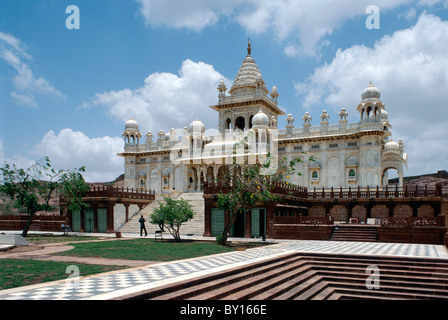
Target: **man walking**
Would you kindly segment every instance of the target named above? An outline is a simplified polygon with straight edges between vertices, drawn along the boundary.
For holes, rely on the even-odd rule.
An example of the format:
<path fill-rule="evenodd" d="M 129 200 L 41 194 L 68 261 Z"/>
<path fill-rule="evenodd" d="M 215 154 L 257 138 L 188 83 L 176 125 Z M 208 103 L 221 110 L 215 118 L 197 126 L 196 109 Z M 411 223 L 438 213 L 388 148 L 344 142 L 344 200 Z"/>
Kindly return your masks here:
<path fill-rule="evenodd" d="M 144 229 L 145 234 L 145 238 L 147 235 L 147 231 L 145 225 L 145 220 L 142 214 L 140 220 L 139 218 L 140 228 L 140 236 L 142 236 L 142 233 Z"/>

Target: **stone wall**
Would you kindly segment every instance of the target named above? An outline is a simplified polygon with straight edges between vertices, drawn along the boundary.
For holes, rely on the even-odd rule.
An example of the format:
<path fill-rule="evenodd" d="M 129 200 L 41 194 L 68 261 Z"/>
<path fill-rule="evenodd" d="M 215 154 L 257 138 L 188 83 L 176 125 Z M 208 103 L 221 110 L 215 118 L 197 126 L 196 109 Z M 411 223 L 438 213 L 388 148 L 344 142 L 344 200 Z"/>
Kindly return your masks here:
<path fill-rule="evenodd" d="M 53 214 L 51 215 L 42 215 L 36 214 L 30 227 L 29 231 L 61 231 L 61 224 L 68 224 L 68 220 L 66 215 Z M 22 230 L 25 226 L 28 219 L 28 215 L 22 215 L 0 215 L 0 230 Z"/>

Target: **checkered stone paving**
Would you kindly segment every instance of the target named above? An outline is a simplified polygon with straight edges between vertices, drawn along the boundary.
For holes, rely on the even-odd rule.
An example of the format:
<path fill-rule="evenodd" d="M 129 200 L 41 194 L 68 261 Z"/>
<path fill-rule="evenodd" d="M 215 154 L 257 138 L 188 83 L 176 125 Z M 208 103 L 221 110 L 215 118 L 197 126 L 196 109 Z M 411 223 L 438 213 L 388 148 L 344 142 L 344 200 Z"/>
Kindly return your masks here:
<path fill-rule="evenodd" d="M 98 300 L 118 298 L 123 295 L 153 288 L 158 286 L 229 269 L 296 252 L 309 253 L 350 254 L 356 255 L 420 257 L 443 259 L 448 259 L 448 253 L 442 245 L 431 245 L 365 242 L 321 241 L 312 241 L 298 240 L 296 241 L 288 241 L 252 249 L 197 258 L 156 264 L 97 275 L 78 278 L 77 283 L 61 281 L 0 291 L 0 300 L 72 300 L 93 299 Z"/>
<path fill-rule="evenodd" d="M 129 270 L 116 271 L 105 275 L 89 276 L 85 278 L 79 278 L 77 285 L 73 285 L 73 279 L 68 283 L 65 281 L 59 281 L 33 286 L 12 289 L 0 291 L 0 300 L 71 300 L 94 299 L 108 293 L 118 292 L 122 292 L 127 289 L 140 288 L 144 285 L 150 285 L 159 281 L 174 279 L 181 276 L 195 276 L 203 272 L 213 272 L 217 269 L 235 266 L 237 264 L 246 264 L 261 259 L 268 258 L 290 250 L 282 245 L 274 245 L 267 247 L 210 256 L 159 264 L 136 268 Z"/>

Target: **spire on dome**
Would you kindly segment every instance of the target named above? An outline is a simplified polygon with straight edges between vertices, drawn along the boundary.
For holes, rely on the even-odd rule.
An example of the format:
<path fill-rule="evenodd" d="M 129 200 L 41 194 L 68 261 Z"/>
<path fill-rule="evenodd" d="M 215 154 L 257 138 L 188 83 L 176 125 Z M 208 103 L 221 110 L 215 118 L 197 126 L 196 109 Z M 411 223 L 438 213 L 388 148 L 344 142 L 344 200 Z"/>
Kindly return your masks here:
<path fill-rule="evenodd" d="M 247 50 L 248 54 L 246 55 L 250 56 L 251 54 L 251 42 L 249 38 L 248 41 L 248 46 Z"/>

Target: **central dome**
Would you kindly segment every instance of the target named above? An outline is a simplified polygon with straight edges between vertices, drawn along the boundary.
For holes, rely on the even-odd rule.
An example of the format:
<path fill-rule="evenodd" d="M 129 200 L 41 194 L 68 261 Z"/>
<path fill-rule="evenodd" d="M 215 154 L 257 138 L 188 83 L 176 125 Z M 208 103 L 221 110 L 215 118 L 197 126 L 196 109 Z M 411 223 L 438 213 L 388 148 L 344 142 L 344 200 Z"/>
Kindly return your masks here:
<path fill-rule="evenodd" d="M 264 80 L 258 67 L 255 61 L 251 55 L 251 46 L 249 40 L 248 49 L 248 53 L 241 66 L 237 74 L 230 90 L 228 94 L 234 94 L 245 93 L 245 90 L 254 90 L 259 86 L 261 86 L 266 95 L 269 91 L 266 89 Z"/>

